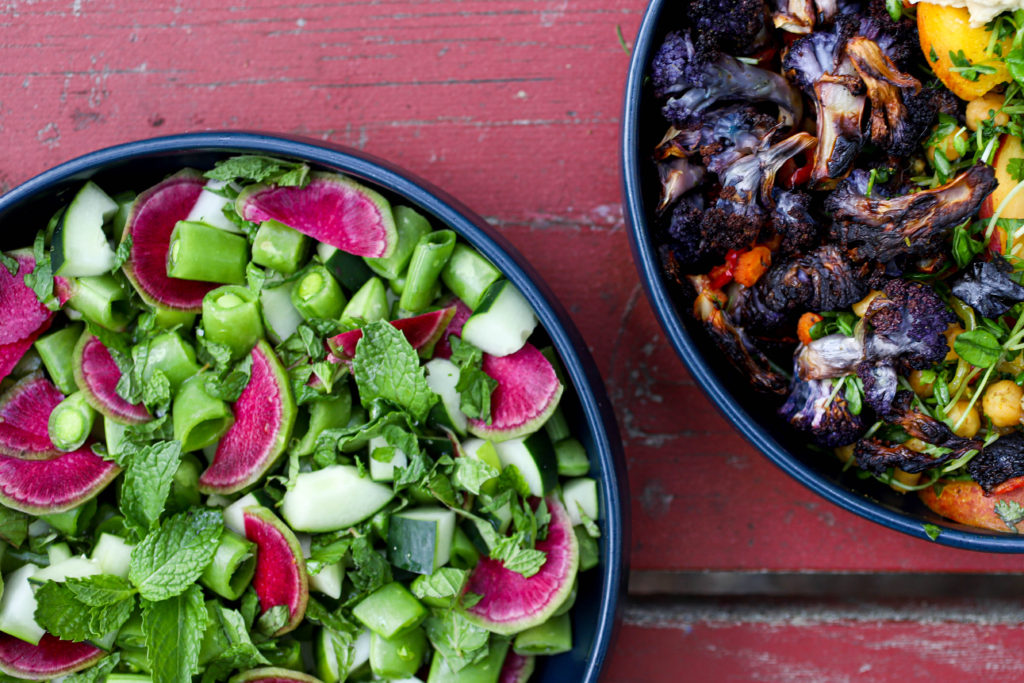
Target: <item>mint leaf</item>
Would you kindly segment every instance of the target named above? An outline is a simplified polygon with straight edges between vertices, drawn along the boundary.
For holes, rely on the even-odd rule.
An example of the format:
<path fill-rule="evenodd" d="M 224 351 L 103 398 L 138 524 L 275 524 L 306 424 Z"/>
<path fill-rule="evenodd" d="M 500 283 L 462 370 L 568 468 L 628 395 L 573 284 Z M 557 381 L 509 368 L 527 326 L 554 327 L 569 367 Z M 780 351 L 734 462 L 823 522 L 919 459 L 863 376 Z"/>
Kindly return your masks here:
<path fill-rule="evenodd" d="M 928 523 L 925 523 L 923 526 L 925 532 L 929 538 L 933 541 L 937 540 L 940 535 L 941 535 L 942 529 L 936 525 Z"/>
<path fill-rule="evenodd" d="M 131 233 L 127 233 L 121 242 L 119 243 L 115 252 L 115 260 L 112 270 L 116 271 L 122 267 L 124 263 L 128 261 L 130 257 L 133 242 Z"/>
<path fill-rule="evenodd" d="M 120 653 L 116 652 L 99 661 L 93 666 L 79 673 L 73 674 L 62 678 L 62 683 L 100 683 L 106 680 L 107 675 L 116 667 L 120 660 Z"/>
<path fill-rule="evenodd" d="M 210 396 L 228 402 L 236 402 L 248 384 L 251 376 L 252 360 L 252 354 L 247 354 L 229 371 L 208 375 L 203 387 Z"/>
<path fill-rule="evenodd" d="M 156 525 L 163 510 L 172 485 L 173 479 L 181 460 L 181 445 L 179 441 L 157 442 L 119 459 L 125 468 L 125 475 L 121 491 L 120 507 L 127 521 L 144 533 Z"/>
<path fill-rule="evenodd" d="M 469 665 L 483 660 L 488 654 L 489 632 L 473 624 L 459 612 L 454 610 L 430 616 L 425 622 L 425 626 L 429 640 L 441 655 L 452 672 L 457 672 Z"/>
<path fill-rule="evenodd" d="M 456 486 L 473 494 L 478 495 L 484 483 L 501 475 L 498 469 L 483 461 L 472 457 L 460 457 L 455 459 L 454 471 L 452 477 L 452 481 Z"/>
<path fill-rule="evenodd" d="M 238 611 L 224 607 L 213 601 L 209 601 L 206 605 L 208 616 L 208 625 L 203 638 L 199 660 L 207 663 L 202 680 L 208 682 L 227 680 L 233 670 L 246 670 L 270 663 L 252 642 L 244 618 Z"/>
<path fill-rule="evenodd" d="M 411 583 L 411 590 L 415 596 L 421 600 L 429 598 L 437 600 L 450 599 L 452 606 L 461 593 L 468 577 L 468 571 L 451 567 L 441 567 L 432 574 L 419 576 Z"/>
<path fill-rule="evenodd" d="M 281 186 L 303 186 L 308 182 L 310 169 L 305 163 L 294 162 L 267 156 L 253 155 L 245 155 L 233 157 L 217 163 L 215 168 L 206 172 L 205 177 L 216 180 L 227 181 L 238 179 L 260 183 L 271 183 Z"/>
<path fill-rule="evenodd" d="M 318 535 L 313 537 L 311 544 L 310 557 L 306 560 L 307 572 L 311 575 L 316 575 L 325 567 L 337 563 L 347 554 L 352 542 L 352 537 L 347 535 L 343 538 L 327 535 Z"/>
<path fill-rule="evenodd" d="M 1024 520 L 1024 506 L 1015 501 L 1010 501 L 1000 500 L 995 503 L 994 511 L 1012 532 L 1018 533 L 1017 525 Z"/>
<path fill-rule="evenodd" d="M 520 531 L 508 537 L 501 538 L 497 544 L 491 548 L 490 553 L 491 558 L 502 562 L 506 569 L 519 573 L 528 579 L 540 571 L 547 559 L 545 552 L 523 546 L 526 542 L 526 534 Z"/>
<path fill-rule="evenodd" d="M 164 372 L 160 370 L 155 370 L 147 381 L 142 382 L 142 392 L 141 399 L 144 404 L 153 413 L 163 414 L 170 407 L 171 397 L 171 387 L 170 382 Z"/>
<path fill-rule="evenodd" d="M 390 565 L 381 553 L 374 549 L 369 538 L 363 536 L 353 540 L 351 548 L 354 567 L 347 571 L 346 576 L 351 582 L 359 594 L 367 594 L 381 587 L 392 580 Z"/>
<path fill-rule="evenodd" d="M 152 531 L 132 550 L 129 568 L 129 579 L 139 590 L 143 598 L 153 601 L 163 600 L 180 594 L 196 581 L 212 560 L 218 546 L 223 527 L 223 517 L 220 510 L 194 508 L 169 518 L 162 526 Z"/>
<path fill-rule="evenodd" d="M 64 583 L 49 581 L 37 589 L 35 618 L 41 627 L 58 638 L 78 642 L 102 637 L 119 628 L 128 620 L 134 608 L 134 591 L 117 577 L 104 576 L 100 578 L 69 579 Z M 101 605 L 88 604 L 80 598 L 76 591 L 88 597 L 94 602 L 106 602 Z M 111 584 L 101 585 L 110 581 L 120 582 L 125 590 L 118 590 Z"/>
<path fill-rule="evenodd" d="M 0 506 L 0 539 L 8 543 L 16 548 L 20 547 L 28 536 L 29 516 L 24 513 L 8 508 L 4 506 Z"/>
<path fill-rule="evenodd" d="M 38 300 L 52 310 L 56 310 L 59 306 L 53 294 L 53 288 L 54 280 L 50 258 L 45 249 L 45 231 L 40 231 L 36 236 L 33 247 L 33 255 L 35 262 L 34 268 L 23 276 L 23 281 L 35 294 Z"/>
<path fill-rule="evenodd" d="M 498 383 L 482 370 L 483 353 L 480 349 L 456 336 L 451 336 L 449 340 L 452 348 L 451 362 L 459 367 L 459 379 L 455 389 L 460 393 L 460 410 L 469 417 L 490 423 L 491 396 Z"/>
<path fill-rule="evenodd" d="M 437 398 L 428 385 L 416 351 L 401 332 L 387 322 L 377 320 L 363 328 L 363 335 L 358 343 L 352 363 L 352 370 L 364 407 L 377 398 L 382 398 L 405 409 L 418 420 L 424 420 Z"/>
<path fill-rule="evenodd" d="M 64 584 L 77 600 L 83 604 L 92 607 L 105 607 L 126 601 L 133 601 L 136 590 L 125 580 L 117 576 L 101 574 L 82 578 L 68 578 Z"/>
<path fill-rule="evenodd" d="M 152 671 L 151 675 L 154 683 L 191 683 L 193 674 L 197 672 L 200 647 L 207 624 L 208 616 L 203 599 L 202 590 L 198 584 L 192 584 L 182 593 L 158 602 L 144 601 L 142 613 L 147 655 Z"/>
<path fill-rule="evenodd" d="M 19 263 L 16 259 L 0 251 L 0 265 L 6 268 L 11 276 L 16 276 L 19 269 Z"/>
<path fill-rule="evenodd" d="M 273 606 L 262 613 L 257 620 L 256 625 L 257 632 L 268 637 L 272 636 L 278 631 L 285 626 L 289 620 L 290 614 L 288 607 L 283 604 Z"/>

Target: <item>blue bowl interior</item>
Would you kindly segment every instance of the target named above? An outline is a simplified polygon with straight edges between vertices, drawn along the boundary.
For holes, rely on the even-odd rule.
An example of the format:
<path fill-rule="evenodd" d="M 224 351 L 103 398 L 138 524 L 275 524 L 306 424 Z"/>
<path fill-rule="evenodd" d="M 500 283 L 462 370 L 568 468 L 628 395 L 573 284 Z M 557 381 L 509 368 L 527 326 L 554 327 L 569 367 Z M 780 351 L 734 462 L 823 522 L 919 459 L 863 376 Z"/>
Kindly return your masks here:
<path fill-rule="evenodd" d="M 612 410 L 596 367 L 585 344 L 562 307 L 525 260 L 490 226 L 466 207 L 427 184 L 387 164 L 351 150 L 314 144 L 306 141 L 252 133 L 202 133 L 145 140 L 101 150 L 73 160 L 38 175 L 0 198 L 0 222 L 7 227 L 0 238 L 0 249 L 30 246 L 34 235 L 86 179 L 93 179 L 110 194 L 125 190 L 140 191 L 183 167 L 210 169 L 217 160 L 239 153 L 260 153 L 305 160 L 325 170 L 342 172 L 376 188 L 391 200 L 410 205 L 431 218 L 434 225 L 451 227 L 493 262 L 517 286 L 533 306 L 550 341 L 559 353 L 572 390 L 565 392 L 561 405 L 575 432 L 592 458 L 592 475 L 599 480 L 603 535 L 600 541 L 602 565 L 581 576 L 573 623 L 575 648 L 567 654 L 540 659 L 536 679 L 550 683 L 570 681 L 596 681 L 613 637 L 620 597 L 625 593 L 628 554 L 628 506 L 624 506 L 626 477 L 621 442 Z"/>
<path fill-rule="evenodd" d="M 633 256 L 653 309 L 673 346 L 704 391 L 742 434 L 783 470 L 810 489 L 846 509 L 868 519 L 919 538 L 928 539 L 923 524 L 934 524 L 943 528 L 937 542 L 955 547 L 994 552 L 1024 552 L 1024 537 L 959 525 L 934 514 L 913 494 L 901 495 L 874 480 L 858 479 L 853 470 L 843 472 L 840 462 L 830 454 L 809 449 L 806 441 L 774 414 L 779 404 L 755 393 L 745 378 L 732 367 L 691 314 L 692 303 L 677 295 L 676 286 L 663 275 L 651 238 L 660 183 L 650 154 L 668 127 L 659 113 L 659 107 L 644 79 L 652 57 L 668 32 L 686 25 L 686 19 L 671 1 L 652 0 L 644 16 L 634 48 L 629 72 L 623 118 L 622 152 L 623 174 Z"/>

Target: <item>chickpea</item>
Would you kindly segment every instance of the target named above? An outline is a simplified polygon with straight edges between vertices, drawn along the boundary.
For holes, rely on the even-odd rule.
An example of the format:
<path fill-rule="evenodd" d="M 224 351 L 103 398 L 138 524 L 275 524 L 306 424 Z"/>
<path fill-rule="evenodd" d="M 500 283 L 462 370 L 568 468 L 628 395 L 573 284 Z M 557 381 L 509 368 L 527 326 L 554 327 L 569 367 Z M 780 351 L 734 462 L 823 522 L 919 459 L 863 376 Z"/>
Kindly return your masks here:
<path fill-rule="evenodd" d="M 930 162 L 934 164 L 935 150 L 941 150 L 948 161 L 954 161 L 960 158 L 961 155 L 956 146 L 955 139 L 960 138 L 965 144 L 967 141 L 967 131 L 962 128 L 956 128 L 944 136 L 938 139 L 930 138 L 926 149 L 926 154 Z"/>
<path fill-rule="evenodd" d="M 913 486 L 917 485 L 922 475 L 921 473 L 912 474 L 904 471 L 898 468 L 894 468 L 892 478 L 896 481 L 908 486 Z M 889 485 L 892 489 L 900 493 L 908 493 L 905 489 L 895 485 Z"/>
<path fill-rule="evenodd" d="M 962 400 L 955 404 L 949 412 L 947 418 L 947 423 L 951 428 L 955 427 L 960 422 L 959 427 L 954 429 L 954 433 L 958 436 L 965 438 L 973 438 L 980 428 L 981 422 L 976 406 L 972 406 L 966 417 L 961 424 L 960 421 L 962 417 L 967 409 L 970 401 Z"/>
<path fill-rule="evenodd" d="M 923 398 L 932 397 L 934 390 L 934 382 L 923 382 L 921 378 L 923 370 L 913 370 L 909 375 L 908 380 L 911 387 L 918 396 Z"/>
<path fill-rule="evenodd" d="M 954 350 L 954 343 L 957 337 L 965 331 L 959 324 L 950 324 L 944 333 L 949 349 L 945 358 L 944 361 L 958 360 L 959 357 Z"/>
<path fill-rule="evenodd" d="M 1004 104 L 1004 98 L 1002 94 L 990 92 L 983 96 L 968 102 L 966 109 L 966 127 L 972 131 L 977 131 L 983 122 L 989 119 L 990 113 L 994 112 L 994 123 L 998 126 L 1005 126 L 1009 121 L 1009 116 L 1001 111 Z"/>
<path fill-rule="evenodd" d="M 853 458 L 854 448 L 855 444 L 850 444 L 835 448 L 834 451 L 839 460 L 844 463 L 848 463 Z"/>
<path fill-rule="evenodd" d="M 999 427 L 1008 427 L 1019 423 L 1022 415 L 1022 406 L 1021 401 L 1024 396 L 1024 390 L 1011 380 L 1002 380 L 987 387 L 982 399 L 983 413 L 991 419 L 994 426 Z"/>
<path fill-rule="evenodd" d="M 871 290 L 868 295 L 863 298 L 863 299 L 852 305 L 853 312 L 859 317 L 864 317 L 868 307 L 873 300 L 879 296 L 884 296 L 883 292 L 876 290 Z"/>

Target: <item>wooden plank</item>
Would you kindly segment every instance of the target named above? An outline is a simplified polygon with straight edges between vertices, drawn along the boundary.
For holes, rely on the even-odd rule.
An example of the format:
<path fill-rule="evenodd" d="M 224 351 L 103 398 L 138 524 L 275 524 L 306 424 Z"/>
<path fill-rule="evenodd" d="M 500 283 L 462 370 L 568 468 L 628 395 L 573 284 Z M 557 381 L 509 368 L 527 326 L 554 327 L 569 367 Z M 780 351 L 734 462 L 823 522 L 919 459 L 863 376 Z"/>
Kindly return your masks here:
<path fill-rule="evenodd" d="M 989 603 L 950 607 L 897 604 L 856 607 L 825 604 L 791 605 L 688 606 L 677 609 L 629 608 L 604 677 L 617 683 L 676 683 L 680 681 L 812 681 L 816 683 L 845 683 L 856 680 L 923 681 L 989 680 L 994 677 L 1012 680 L 1024 677 L 1024 661 L 1018 653 L 1024 642 L 1024 629 L 1018 619 L 1019 604 Z"/>

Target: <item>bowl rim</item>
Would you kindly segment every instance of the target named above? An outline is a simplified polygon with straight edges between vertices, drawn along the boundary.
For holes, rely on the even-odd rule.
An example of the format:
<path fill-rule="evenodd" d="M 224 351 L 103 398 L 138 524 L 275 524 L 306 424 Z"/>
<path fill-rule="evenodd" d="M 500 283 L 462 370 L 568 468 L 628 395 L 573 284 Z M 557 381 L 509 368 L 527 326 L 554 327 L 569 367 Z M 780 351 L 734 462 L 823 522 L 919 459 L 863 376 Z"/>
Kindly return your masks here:
<path fill-rule="evenodd" d="M 585 342 L 563 306 L 532 266 L 500 233 L 473 210 L 434 185 L 392 163 L 353 148 L 303 137 L 256 131 L 208 131 L 155 137 L 118 144 L 82 155 L 45 170 L 0 196 L 0 214 L 59 183 L 81 178 L 136 157 L 169 156 L 179 153 L 255 153 L 296 157 L 349 174 L 388 189 L 431 212 L 439 221 L 455 230 L 496 265 L 530 302 L 563 362 L 564 367 L 572 381 L 601 466 L 599 489 L 605 508 L 600 545 L 603 560 L 600 567 L 601 596 L 594 638 L 589 647 L 582 681 L 596 683 L 615 638 L 625 597 L 629 570 L 630 515 L 625 457 L 617 422 L 598 369 Z"/>
<path fill-rule="evenodd" d="M 998 536 L 947 526 L 948 521 L 938 524 L 942 532 L 933 540 L 929 536 L 922 520 L 913 519 L 906 513 L 899 513 L 828 480 L 809 469 L 763 428 L 747 411 L 731 400 L 709 364 L 704 360 L 690 335 L 681 323 L 652 244 L 640 187 L 640 165 L 644 160 L 639 151 L 638 120 L 647 65 L 656 40 L 665 0 L 651 0 L 644 15 L 633 47 L 626 85 L 621 132 L 621 165 L 629 238 L 632 255 L 648 299 L 669 341 L 695 380 L 721 413 L 733 424 L 748 441 L 791 477 L 825 499 L 868 520 L 915 537 L 955 548 L 987 552 L 1024 553 L 1024 537 L 1007 534 Z"/>

